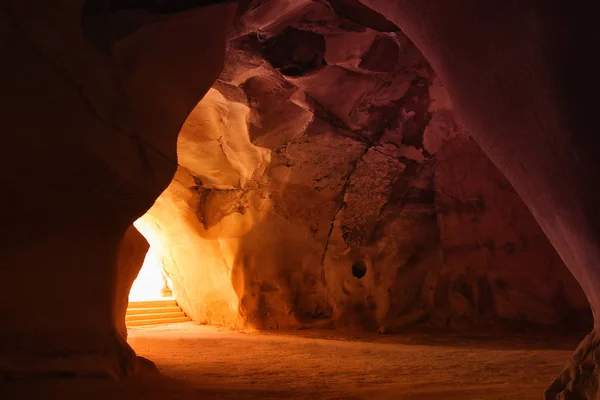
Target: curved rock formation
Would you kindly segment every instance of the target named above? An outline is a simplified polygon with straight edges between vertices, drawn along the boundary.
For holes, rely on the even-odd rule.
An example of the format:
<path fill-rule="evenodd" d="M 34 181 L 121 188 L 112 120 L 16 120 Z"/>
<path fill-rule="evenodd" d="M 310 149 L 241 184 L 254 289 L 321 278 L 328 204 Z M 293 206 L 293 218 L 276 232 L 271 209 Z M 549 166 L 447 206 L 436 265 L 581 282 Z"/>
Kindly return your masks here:
<path fill-rule="evenodd" d="M 173 14 L 140 6 L 129 10 L 110 6 L 110 1 L 4 1 L 0 7 L 0 40 L 4 62 L 0 66 L 0 85 L 2 89 L 0 165 L 3 195 L 0 219 L 2 225 L 0 236 L 0 373 L 8 378 L 37 375 L 86 376 L 120 376 L 133 374 L 140 368 L 122 333 L 123 295 L 137 271 L 122 269 L 118 258 L 141 247 L 127 230 L 136 218 L 143 214 L 168 184 L 176 168 L 176 137 L 186 116 L 222 70 L 227 28 L 236 10 L 235 3 L 207 6 Z"/>
<path fill-rule="evenodd" d="M 599 37 L 588 8 L 570 3 L 513 0 L 480 2 L 417 0 L 292 0 L 239 2 L 245 14 L 228 37 L 238 2 L 219 1 L 6 0 L 0 7 L 0 41 L 6 61 L 0 66 L 1 112 L 0 173 L 4 197 L 0 213 L 0 379 L 33 376 L 127 376 L 143 369 L 125 340 L 123 317 L 126 295 L 148 245 L 130 225 L 152 206 L 137 225 L 151 244 L 159 249 L 181 306 L 196 322 L 261 328 L 342 327 L 392 332 L 412 324 L 463 330 L 511 320 L 555 327 L 588 308 L 586 300 L 561 258 L 581 285 L 595 315 L 595 328 L 547 393 L 548 398 L 597 398 L 598 308 L 600 304 L 600 215 L 595 211 L 600 197 L 594 114 L 584 94 L 598 88 L 596 61 L 588 57 Z"/>
<path fill-rule="evenodd" d="M 597 46 L 600 40 L 590 8 L 565 1 L 547 3 L 532 1 L 499 1 L 472 3 L 459 2 L 360 0 L 401 27 L 421 50 L 448 86 L 462 119 L 482 147 L 519 193 L 566 264 L 581 285 L 590 302 L 595 321 L 595 330 L 583 343 L 565 372 L 548 392 L 547 398 L 592 398 L 597 397 L 594 381 L 599 378 L 595 365 L 596 334 L 600 320 L 597 314 L 600 304 L 600 214 L 596 211 L 600 198 L 600 164 L 594 151 L 599 145 L 595 117 L 586 93 L 595 93 L 600 86 L 594 73 L 599 65 L 597 59 L 591 57 L 589 50 Z"/>
<path fill-rule="evenodd" d="M 186 312 L 197 322 L 263 328 L 286 328 L 330 326 L 391 332 L 413 324 L 462 330 L 515 321 L 554 327 L 589 309 L 585 297 L 514 190 L 459 124 L 444 86 L 420 53 L 402 32 L 359 19 L 346 9 L 349 20 L 335 6 L 312 1 L 258 2 L 241 20 L 229 42 L 229 50 L 224 72 L 184 125 L 178 147 L 180 167 L 175 180 L 142 220 L 146 237 L 163 251 L 162 261 L 174 284 L 176 296 Z M 367 28 L 367 23 L 386 32 Z"/>

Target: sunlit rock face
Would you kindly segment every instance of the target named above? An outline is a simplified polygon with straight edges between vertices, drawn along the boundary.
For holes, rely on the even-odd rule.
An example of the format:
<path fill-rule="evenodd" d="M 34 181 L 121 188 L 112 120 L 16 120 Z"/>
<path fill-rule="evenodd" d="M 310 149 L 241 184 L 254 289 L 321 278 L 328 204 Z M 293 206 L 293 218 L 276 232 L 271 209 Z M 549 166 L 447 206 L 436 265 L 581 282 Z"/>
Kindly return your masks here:
<path fill-rule="evenodd" d="M 333 2 L 334 9 L 314 1 L 255 2 L 231 36 L 225 71 L 182 128 L 178 149 L 180 167 L 175 180 L 144 218 L 150 243 L 161 242 L 166 270 L 172 280 L 176 296 L 186 312 L 197 322 L 262 328 L 345 327 L 391 332 L 412 325 L 471 330 L 508 320 L 553 326 L 588 310 L 586 299 L 514 190 L 462 128 L 442 84 L 413 44 L 396 28 L 363 13 L 360 23 L 340 15 L 357 16 L 352 2 Z"/>

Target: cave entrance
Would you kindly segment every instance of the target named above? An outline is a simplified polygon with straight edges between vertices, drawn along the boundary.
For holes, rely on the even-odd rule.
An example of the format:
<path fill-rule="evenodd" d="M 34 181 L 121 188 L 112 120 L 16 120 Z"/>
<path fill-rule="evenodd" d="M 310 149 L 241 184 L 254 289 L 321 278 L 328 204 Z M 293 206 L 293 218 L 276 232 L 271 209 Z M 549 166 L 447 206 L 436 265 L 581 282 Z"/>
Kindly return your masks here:
<path fill-rule="evenodd" d="M 129 295 L 129 302 L 134 302 L 149 301 L 171 299 L 173 298 L 172 286 L 164 271 L 160 252 L 156 248 L 155 246 L 151 246 L 147 253 L 141 269 L 131 288 Z"/>
<path fill-rule="evenodd" d="M 129 301 L 125 318 L 127 328 L 187 322 L 191 320 L 181 308 L 175 298 L 176 294 L 173 289 L 173 284 L 164 266 L 170 261 L 165 258 L 169 253 L 165 253 L 163 232 L 150 221 L 142 217 L 133 224 L 147 240 L 150 246 L 138 275 L 132 285 L 128 297 Z"/>

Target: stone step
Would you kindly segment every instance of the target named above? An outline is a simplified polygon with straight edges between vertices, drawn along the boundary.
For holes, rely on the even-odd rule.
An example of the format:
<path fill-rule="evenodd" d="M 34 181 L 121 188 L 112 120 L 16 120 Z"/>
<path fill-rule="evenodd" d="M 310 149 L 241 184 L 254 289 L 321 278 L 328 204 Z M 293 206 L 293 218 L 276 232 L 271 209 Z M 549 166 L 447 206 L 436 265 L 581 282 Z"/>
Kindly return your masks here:
<path fill-rule="evenodd" d="M 131 321 L 127 322 L 127 327 L 138 326 L 146 326 L 177 323 L 187 322 L 191 321 L 190 318 L 183 316 L 185 317 L 162 318 L 153 319 L 147 320 Z"/>
<path fill-rule="evenodd" d="M 175 312 L 163 313 L 150 313 L 146 314 L 126 315 L 126 322 L 134 321 L 149 320 L 169 318 L 186 317 L 182 310 L 179 310 Z"/>
<path fill-rule="evenodd" d="M 174 299 L 166 299 L 162 300 L 142 301 L 129 302 L 128 309 L 139 308 L 144 308 L 167 307 L 177 307 L 178 305 Z"/>
<path fill-rule="evenodd" d="M 128 308 L 126 314 L 127 316 L 131 315 L 146 314 L 154 313 L 155 314 L 168 313 L 181 311 L 180 306 L 170 306 L 168 307 L 158 307 L 136 308 Z"/>
<path fill-rule="evenodd" d="M 139 326 L 147 326 L 186 322 L 192 321 L 185 314 L 174 299 L 163 299 L 161 300 L 129 302 L 126 314 L 126 324 L 128 327 Z"/>

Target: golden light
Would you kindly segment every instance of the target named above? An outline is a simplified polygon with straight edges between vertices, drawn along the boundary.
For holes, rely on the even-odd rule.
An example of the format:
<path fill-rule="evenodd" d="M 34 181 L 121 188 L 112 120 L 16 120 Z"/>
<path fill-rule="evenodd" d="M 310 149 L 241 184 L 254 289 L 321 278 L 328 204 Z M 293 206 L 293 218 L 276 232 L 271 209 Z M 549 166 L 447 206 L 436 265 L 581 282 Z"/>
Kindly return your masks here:
<path fill-rule="evenodd" d="M 164 271 L 162 259 L 162 251 L 155 245 L 151 245 L 145 258 L 144 262 L 140 271 L 130 290 L 129 297 L 129 302 L 144 301 L 159 300 L 172 297 L 172 286 Z M 143 225 L 140 219 L 133 224 L 142 232 L 148 231 L 144 229 L 140 229 L 140 225 Z"/>
<path fill-rule="evenodd" d="M 151 245 L 141 271 L 131 290 L 130 301 L 148 301 L 164 299 L 162 291 L 164 272 L 177 303 L 194 322 L 241 328 L 245 326 L 245 315 L 240 309 L 240 298 L 246 291 L 245 260 L 258 259 L 246 256 L 257 249 L 271 255 L 271 248 L 262 244 L 263 231 L 255 231 L 256 224 L 269 215 L 268 192 L 254 191 L 252 196 L 235 199 L 257 177 L 263 175 L 271 156 L 270 150 L 256 146 L 251 142 L 247 125 L 251 110 L 247 105 L 230 101 L 217 90 L 211 88 L 188 118 L 179 135 L 177 152 L 179 167 L 171 183 L 146 213 L 133 224 Z M 197 178 L 201 179 L 203 188 L 214 194 L 203 201 L 198 190 L 189 190 L 197 185 Z M 250 270 L 260 270 L 257 265 Z M 238 204 L 243 204 L 243 213 Z M 275 233 L 270 237 L 280 237 Z"/>

